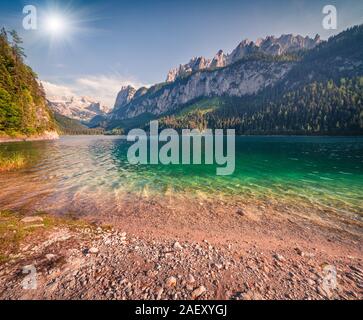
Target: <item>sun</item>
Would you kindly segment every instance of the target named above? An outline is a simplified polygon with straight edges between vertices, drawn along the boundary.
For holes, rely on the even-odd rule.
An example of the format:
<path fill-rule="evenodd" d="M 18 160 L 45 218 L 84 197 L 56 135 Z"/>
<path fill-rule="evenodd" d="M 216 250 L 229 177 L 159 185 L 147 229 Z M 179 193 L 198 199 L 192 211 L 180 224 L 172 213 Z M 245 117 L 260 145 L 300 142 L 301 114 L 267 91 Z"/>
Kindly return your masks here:
<path fill-rule="evenodd" d="M 73 46 L 77 45 L 79 41 L 75 39 L 82 34 L 94 32 L 95 28 L 90 28 L 88 24 L 101 19 L 96 15 L 94 14 L 92 10 L 88 8 L 86 9 L 77 8 L 70 2 L 66 5 L 60 6 L 54 1 L 46 1 L 48 4 L 44 7 L 39 9 L 38 15 L 39 19 L 39 28 L 38 37 L 34 37 L 34 46 L 41 40 L 42 43 L 49 46 L 48 53 L 60 54 L 60 49 L 64 48 L 68 49 Z"/>
<path fill-rule="evenodd" d="M 56 15 L 51 15 L 47 17 L 45 25 L 46 27 L 47 32 L 48 32 L 53 35 L 60 35 L 65 32 L 67 25 L 66 21 L 62 16 Z"/>

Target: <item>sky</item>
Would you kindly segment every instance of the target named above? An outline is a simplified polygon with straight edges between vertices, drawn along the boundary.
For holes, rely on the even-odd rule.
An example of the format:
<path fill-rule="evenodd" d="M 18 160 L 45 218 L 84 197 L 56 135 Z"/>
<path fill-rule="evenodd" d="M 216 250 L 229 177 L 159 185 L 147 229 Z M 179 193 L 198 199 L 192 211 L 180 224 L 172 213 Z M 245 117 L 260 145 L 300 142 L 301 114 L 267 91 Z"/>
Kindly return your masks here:
<path fill-rule="evenodd" d="M 90 96 L 108 106 L 113 106 L 117 93 L 123 85 L 146 86 L 165 81 L 167 73 L 170 69 L 187 62 L 194 56 L 203 56 L 212 58 L 220 48 L 229 53 L 245 38 L 252 40 L 270 35 L 278 36 L 289 33 L 313 36 L 319 34 L 325 39 L 354 25 L 363 23 L 363 0 L 257 0 L 253 1 L 237 0 L 134 0 L 130 1 L 118 0 L 73 0 L 51 1 L 29 0 L 25 1 L 11 0 L 0 0 L 0 26 L 17 30 L 25 42 L 23 46 L 27 55 L 26 61 L 38 75 L 50 95 L 81 95 Z M 336 5 L 338 16 L 338 30 L 325 30 L 322 26 L 323 15 L 322 10 L 325 5 Z M 37 30 L 27 30 L 23 29 L 23 9 L 25 5 L 34 5 L 37 10 Z"/>

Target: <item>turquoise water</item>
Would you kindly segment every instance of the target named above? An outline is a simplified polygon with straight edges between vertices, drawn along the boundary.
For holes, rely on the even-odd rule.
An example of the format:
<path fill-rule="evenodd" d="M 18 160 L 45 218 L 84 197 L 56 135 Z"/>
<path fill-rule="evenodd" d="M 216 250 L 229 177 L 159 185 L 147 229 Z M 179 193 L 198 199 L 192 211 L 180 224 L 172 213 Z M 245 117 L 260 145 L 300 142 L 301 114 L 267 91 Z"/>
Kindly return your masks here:
<path fill-rule="evenodd" d="M 144 192 L 160 195 L 180 194 L 195 196 L 202 195 L 212 199 L 217 196 L 235 197 L 249 200 L 260 199 L 267 201 L 294 203 L 294 205 L 309 206 L 333 210 L 339 213 L 359 217 L 363 217 L 363 137 L 236 137 L 236 169 L 232 176 L 216 176 L 216 165 L 129 165 L 126 156 L 129 145 L 124 138 L 102 137 L 63 137 L 57 142 L 33 142 L 6 144 L 0 145 L 0 153 L 4 155 L 14 152 L 24 153 L 30 160 L 29 166 L 17 172 L 1 174 L 0 183 L 3 187 L 0 193 L 0 207 L 25 206 L 32 204 L 45 209 L 59 204 L 59 208 L 74 207 L 92 197 L 92 202 L 101 208 L 111 201 L 116 206 L 121 194 Z"/>

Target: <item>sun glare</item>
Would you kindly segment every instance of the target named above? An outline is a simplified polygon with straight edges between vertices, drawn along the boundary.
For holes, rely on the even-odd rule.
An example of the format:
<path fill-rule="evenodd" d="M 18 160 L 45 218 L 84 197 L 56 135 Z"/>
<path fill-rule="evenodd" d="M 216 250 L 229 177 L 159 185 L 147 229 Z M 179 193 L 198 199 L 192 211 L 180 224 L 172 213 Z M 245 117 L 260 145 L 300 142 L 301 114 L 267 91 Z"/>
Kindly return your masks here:
<path fill-rule="evenodd" d="M 40 38 L 34 37 L 34 46 L 41 38 L 41 41 L 49 46 L 48 52 L 54 54 L 59 54 L 61 48 L 69 49 L 71 46 L 75 46 L 80 42 L 75 40 L 79 35 L 95 30 L 88 27 L 87 24 L 100 19 L 96 16 L 91 15 L 91 11 L 89 9 L 85 10 L 81 10 L 74 7 L 69 4 L 63 7 L 59 7 L 55 5 L 49 4 L 46 8 L 40 9 L 38 14 L 39 18 L 39 34 Z"/>
<path fill-rule="evenodd" d="M 59 35 L 63 33 L 65 31 L 66 27 L 66 22 L 63 17 L 52 15 L 54 16 L 49 16 L 46 21 L 46 25 L 47 31 L 53 35 Z"/>

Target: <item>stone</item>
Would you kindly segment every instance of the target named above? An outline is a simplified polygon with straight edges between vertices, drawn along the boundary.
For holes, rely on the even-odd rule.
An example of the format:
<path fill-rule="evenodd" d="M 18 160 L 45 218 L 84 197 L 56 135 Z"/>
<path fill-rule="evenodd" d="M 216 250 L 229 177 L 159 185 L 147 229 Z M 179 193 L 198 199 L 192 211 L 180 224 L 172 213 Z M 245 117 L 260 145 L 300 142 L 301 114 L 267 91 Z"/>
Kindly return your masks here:
<path fill-rule="evenodd" d="M 28 229 L 36 228 L 40 228 L 44 227 L 44 224 L 34 224 L 26 226 L 23 228 L 27 230 Z"/>
<path fill-rule="evenodd" d="M 255 300 L 259 301 L 264 299 L 263 298 L 259 293 L 251 291 L 252 290 L 250 290 L 246 292 L 242 294 L 241 293 L 241 298 L 244 300 Z"/>
<path fill-rule="evenodd" d="M 43 222 L 43 218 L 39 216 L 34 216 L 30 217 L 26 217 L 21 220 L 21 222 L 26 223 L 32 223 L 39 222 Z"/>
<path fill-rule="evenodd" d="M 164 291 L 164 289 L 162 288 L 158 288 L 156 291 L 157 298 L 155 299 L 160 300 L 162 295 Z"/>
<path fill-rule="evenodd" d="M 201 286 L 199 287 L 192 292 L 192 298 L 195 299 L 196 299 L 205 293 L 208 290 L 203 286 Z"/>
<path fill-rule="evenodd" d="M 316 284 L 316 282 L 315 281 L 311 279 L 307 279 L 307 283 L 311 286 L 317 285 Z"/>
<path fill-rule="evenodd" d="M 89 250 L 89 253 L 93 254 L 97 254 L 99 251 L 99 249 L 95 247 L 91 247 Z"/>
<path fill-rule="evenodd" d="M 177 279 L 175 277 L 171 276 L 172 277 L 167 278 L 166 282 L 166 286 L 171 287 L 175 287 L 177 283 Z"/>
<path fill-rule="evenodd" d="M 56 255 L 54 254 L 46 254 L 46 256 L 45 256 L 47 260 L 49 260 L 50 261 L 55 259 L 56 257 Z"/>
<path fill-rule="evenodd" d="M 281 262 L 285 261 L 286 260 L 282 255 L 276 254 L 274 256 L 275 259 Z"/>
<path fill-rule="evenodd" d="M 244 216 L 245 214 L 244 210 L 240 208 L 236 210 L 236 214 L 241 215 L 239 216 Z"/>
<path fill-rule="evenodd" d="M 187 282 L 193 284 L 191 283 L 195 283 L 195 279 L 193 275 L 189 274 L 187 280 Z"/>
<path fill-rule="evenodd" d="M 214 263 L 214 267 L 218 269 L 219 270 L 221 270 L 223 267 L 223 265 L 219 263 Z"/>
<path fill-rule="evenodd" d="M 175 242 L 173 246 L 174 249 L 177 250 L 182 250 L 183 248 L 180 244 L 179 242 Z"/>

